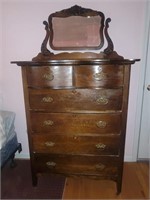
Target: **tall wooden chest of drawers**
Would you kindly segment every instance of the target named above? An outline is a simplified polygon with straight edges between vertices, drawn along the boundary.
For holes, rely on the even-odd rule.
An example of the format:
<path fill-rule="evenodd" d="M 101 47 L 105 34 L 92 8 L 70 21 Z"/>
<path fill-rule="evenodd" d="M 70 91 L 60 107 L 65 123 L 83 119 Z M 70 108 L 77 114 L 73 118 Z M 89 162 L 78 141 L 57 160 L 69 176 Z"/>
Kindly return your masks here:
<path fill-rule="evenodd" d="M 80 61 L 64 61 L 61 60 L 44 63 L 40 62 L 17 62 L 22 66 L 22 70 L 26 109 L 28 128 L 28 133 L 31 157 L 33 180 L 34 185 L 37 181 L 37 174 L 46 172 L 53 173 L 58 173 L 68 175 L 84 175 L 94 178 L 107 179 L 111 179 L 117 182 L 118 192 L 120 192 L 123 166 L 123 161 L 126 125 L 129 81 L 130 71 L 130 65 L 135 61 L 100 61 L 94 60 L 90 61 L 86 60 Z"/>
<path fill-rule="evenodd" d="M 129 88 L 130 70 L 131 65 L 137 60 L 128 60 L 118 56 L 114 57 L 114 51 L 110 52 L 105 51 L 106 56 L 97 56 L 93 58 L 93 54 L 83 53 L 81 57 L 76 52 L 70 59 L 70 54 L 60 54 L 60 56 L 56 56 L 47 51 L 43 46 L 45 39 L 42 45 L 43 51 L 43 59 L 40 54 L 37 58 L 32 61 L 23 61 L 13 62 L 22 67 L 23 86 L 24 90 L 26 114 L 27 118 L 27 125 L 33 182 L 35 186 L 37 183 L 37 175 L 40 173 L 55 173 L 67 176 L 86 176 L 98 179 L 110 179 L 116 181 L 117 185 L 117 192 L 120 193 L 122 180 L 124 153 L 127 113 Z M 111 42 L 108 37 L 111 46 Z"/>

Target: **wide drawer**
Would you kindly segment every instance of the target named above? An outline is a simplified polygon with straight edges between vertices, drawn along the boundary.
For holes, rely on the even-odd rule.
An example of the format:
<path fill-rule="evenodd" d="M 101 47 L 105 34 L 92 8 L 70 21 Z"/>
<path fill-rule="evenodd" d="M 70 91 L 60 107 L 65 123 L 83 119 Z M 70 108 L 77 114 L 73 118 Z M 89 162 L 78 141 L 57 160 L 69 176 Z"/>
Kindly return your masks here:
<path fill-rule="evenodd" d="M 78 89 L 70 90 L 72 89 L 62 90 L 58 89 L 54 90 L 36 90 L 30 89 L 29 92 L 29 99 L 30 109 L 37 110 L 41 110 L 53 112 L 72 112 L 70 111 L 82 112 L 87 111 L 85 112 L 91 111 L 95 112 L 109 110 L 121 110 L 122 106 L 122 90 L 121 88 L 119 89 Z"/>
<path fill-rule="evenodd" d="M 61 87 L 71 87 L 72 85 L 72 67 L 70 66 L 45 66 L 39 67 L 33 66 L 35 67 L 31 67 L 27 68 L 27 76 L 28 86 L 33 87 L 56 87 L 54 88 Z"/>
<path fill-rule="evenodd" d="M 76 135 L 68 135 L 70 134 L 66 135 L 60 134 L 62 135 L 58 135 L 54 134 L 56 135 L 34 135 L 32 138 L 33 147 L 33 151 L 38 153 L 42 153 L 69 154 L 93 154 L 102 155 L 100 154 L 107 155 L 118 155 L 119 149 L 119 142 L 120 138 L 119 135 L 110 135 L 100 136 Z"/>
<path fill-rule="evenodd" d="M 95 66 L 76 66 L 74 70 L 75 82 L 76 87 L 107 87 L 111 88 L 118 87 L 123 85 L 123 66 L 115 65 L 103 65 L 101 66 L 97 65 Z"/>
<path fill-rule="evenodd" d="M 61 155 L 56 155 L 50 154 L 52 155 L 40 154 L 35 154 L 34 157 L 34 163 L 36 171 L 41 172 L 49 172 L 69 174 L 83 175 L 87 175 L 108 176 L 117 175 L 118 167 L 118 158 L 114 156 L 115 157 L 97 156 L 89 156 Z"/>
<path fill-rule="evenodd" d="M 38 132 L 42 134 L 47 133 L 76 133 L 95 133 L 99 134 L 108 133 L 120 133 L 121 127 L 121 115 L 120 113 L 110 114 L 81 114 L 58 113 L 41 113 L 31 112 L 31 128 L 33 132 L 38 133 Z"/>

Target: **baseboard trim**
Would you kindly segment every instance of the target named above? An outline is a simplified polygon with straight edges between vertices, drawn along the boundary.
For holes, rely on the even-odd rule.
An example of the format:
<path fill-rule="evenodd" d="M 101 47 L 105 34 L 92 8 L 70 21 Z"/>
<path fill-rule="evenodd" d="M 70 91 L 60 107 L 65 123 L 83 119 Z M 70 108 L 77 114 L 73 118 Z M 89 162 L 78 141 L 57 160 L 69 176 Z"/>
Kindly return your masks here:
<path fill-rule="evenodd" d="M 140 158 L 136 161 L 141 162 L 149 162 L 150 164 L 150 159 L 148 158 Z"/>
<path fill-rule="evenodd" d="M 125 162 L 135 162 L 137 161 L 133 160 L 132 156 L 125 156 L 124 159 Z"/>
<path fill-rule="evenodd" d="M 19 153 L 21 154 L 16 154 L 15 157 L 17 159 L 30 159 L 30 155 L 28 154 L 23 154 Z"/>

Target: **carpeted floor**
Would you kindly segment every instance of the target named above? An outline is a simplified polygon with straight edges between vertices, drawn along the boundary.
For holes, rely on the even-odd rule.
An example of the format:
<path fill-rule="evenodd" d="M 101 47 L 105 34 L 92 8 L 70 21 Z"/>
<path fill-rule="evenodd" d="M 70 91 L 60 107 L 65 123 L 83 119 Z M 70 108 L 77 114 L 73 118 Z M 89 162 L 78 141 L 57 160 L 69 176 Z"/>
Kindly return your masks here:
<path fill-rule="evenodd" d="M 45 175 L 39 176 L 38 180 L 38 184 L 37 187 L 33 187 L 32 184 L 30 165 L 29 160 L 18 160 L 16 161 L 17 165 L 15 168 L 11 168 L 8 164 L 2 169 L 1 174 L 1 199 L 62 199 L 63 191 L 65 183 L 65 178 L 61 176 L 55 175 Z"/>

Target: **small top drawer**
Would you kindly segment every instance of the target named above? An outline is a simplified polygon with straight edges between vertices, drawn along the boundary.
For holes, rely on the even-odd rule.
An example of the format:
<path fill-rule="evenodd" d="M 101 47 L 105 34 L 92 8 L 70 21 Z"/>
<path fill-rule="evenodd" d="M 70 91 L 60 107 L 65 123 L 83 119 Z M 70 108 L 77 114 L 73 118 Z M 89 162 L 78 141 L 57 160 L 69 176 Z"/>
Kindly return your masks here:
<path fill-rule="evenodd" d="M 28 86 L 35 87 L 71 87 L 72 85 L 72 66 L 44 66 L 40 67 L 34 66 L 35 67 L 31 67 L 27 68 L 27 78 Z"/>
<path fill-rule="evenodd" d="M 123 85 L 123 66 L 115 65 L 104 65 L 102 66 L 96 65 L 94 66 L 76 66 L 74 70 L 75 82 L 76 87 L 109 87 L 111 88 L 121 86 Z"/>

